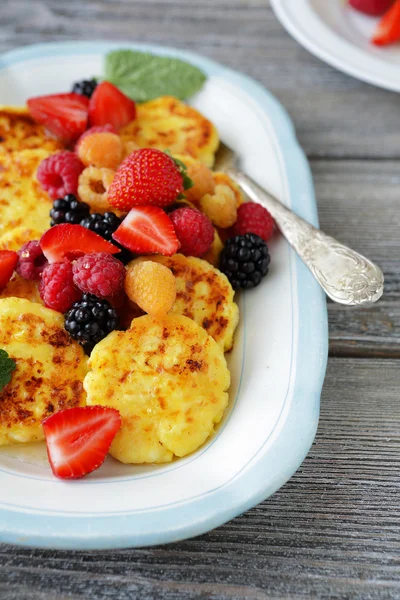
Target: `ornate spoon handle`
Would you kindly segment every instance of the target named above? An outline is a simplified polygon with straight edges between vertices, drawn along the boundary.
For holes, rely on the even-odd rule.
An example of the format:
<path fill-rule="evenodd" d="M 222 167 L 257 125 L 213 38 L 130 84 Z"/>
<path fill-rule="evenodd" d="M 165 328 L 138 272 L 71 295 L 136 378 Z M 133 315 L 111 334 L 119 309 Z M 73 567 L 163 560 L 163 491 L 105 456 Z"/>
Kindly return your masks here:
<path fill-rule="evenodd" d="M 293 213 L 270 194 L 261 188 L 252 180 L 240 171 L 230 167 L 227 172 L 234 181 L 240 186 L 252 201 L 257 202 L 265 206 L 274 218 L 280 230 L 312 273 L 326 293 L 333 301 L 348 305 L 360 305 L 374 303 L 382 296 L 384 278 L 380 268 L 363 256 L 317 229 Z"/>

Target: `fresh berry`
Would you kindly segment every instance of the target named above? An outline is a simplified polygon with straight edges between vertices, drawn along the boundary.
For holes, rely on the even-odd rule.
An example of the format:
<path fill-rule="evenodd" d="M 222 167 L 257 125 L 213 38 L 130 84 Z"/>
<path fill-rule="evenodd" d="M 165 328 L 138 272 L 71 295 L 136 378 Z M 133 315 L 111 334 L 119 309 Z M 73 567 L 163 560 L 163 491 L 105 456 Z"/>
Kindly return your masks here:
<path fill-rule="evenodd" d="M 108 200 L 111 205 L 122 210 L 127 210 L 139 205 L 147 205 L 166 206 L 171 203 L 184 191 L 183 178 L 179 168 L 168 154 L 157 149 L 143 148 L 134 152 L 123 161 L 117 171 L 108 192 Z"/>
<path fill-rule="evenodd" d="M 44 420 L 42 424 L 46 442 L 49 461 L 54 475 L 62 479 L 77 479 L 94 471 L 103 464 L 112 442 L 121 425 L 121 418 L 119 413 L 116 409 L 96 405 L 90 406 L 69 408 L 57 412 Z"/>
<path fill-rule="evenodd" d="M 91 98 L 94 91 L 97 86 L 97 82 L 94 78 L 90 80 L 84 80 L 74 83 L 72 90 L 73 93 L 77 94 Z"/>
<path fill-rule="evenodd" d="M 169 215 L 174 227 L 178 239 L 180 243 L 180 252 L 187 256 L 192 256 L 199 257 L 206 253 L 210 248 L 214 239 L 214 228 L 210 220 L 207 216 L 196 209 L 183 207 L 174 211 Z"/>
<path fill-rule="evenodd" d="M 385 13 L 379 23 L 376 31 L 372 39 L 373 43 L 378 46 L 383 46 L 392 44 L 400 40 L 400 0 L 396 0 L 392 7 Z"/>
<path fill-rule="evenodd" d="M 383 14 L 390 7 L 394 0 L 349 0 L 349 5 L 353 8 L 363 13 L 373 16 L 378 16 Z"/>
<path fill-rule="evenodd" d="M 39 286 L 40 295 L 46 307 L 50 308 L 59 312 L 64 313 L 71 308 L 74 302 L 78 301 L 82 297 L 82 292 L 74 286 L 73 279 L 72 264 L 68 262 L 60 262 L 47 265 L 44 269 Z"/>
<path fill-rule="evenodd" d="M 116 173 L 110 169 L 91 166 L 84 169 L 79 177 L 78 190 L 79 198 L 90 206 L 92 210 L 104 212 L 112 208 L 108 201 L 108 191 Z"/>
<path fill-rule="evenodd" d="M 78 180 L 80 175 L 84 168 L 84 166 L 74 152 L 67 151 L 62 151 L 45 158 L 38 167 L 36 176 L 41 186 L 50 196 L 53 200 L 63 197 L 68 194 L 76 194 L 78 187 Z"/>
<path fill-rule="evenodd" d="M 11 278 L 16 267 L 18 260 L 18 255 L 16 252 L 7 250 L 0 250 L 0 290 L 4 288 L 7 284 Z"/>
<path fill-rule="evenodd" d="M 118 131 L 130 122 L 136 118 L 136 107 L 135 102 L 122 93 L 119 89 L 109 82 L 103 80 L 96 88 L 90 100 L 89 107 L 89 118 L 91 126 L 101 126 L 106 124 L 110 124 Z"/>
<path fill-rule="evenodd" d="M 123 149 L 121 140 L 119 136 L 110 132 L 103 132 L 99 133 L 94 133 L 82 140 L 79 144 L 77 151 L 79 158 L 86 167 L 92 165 L 99 168 L 105 168 L 116 169 L 121 162 Z"/>
<path fill-rule="evenodd" d="M 76 141 L 82 133 L 86 130 L 88 121 L 88 109 L 89 101 L 87 97 L 72 93 L 66 94 L 50 95 L 31 98 L 27 102 L 28 108 L 31 115 L 37 122 L 43 125 L 54 135 L 61 140 L 67 143 Z"/>
<path fill-rule="evenodd" d="M 74 194 L 68 194 L 63 198 L 59 198 L 53 202 L 53 207 L 50 212 L 51 222 L 50 221 L 51 226 L 63 223 L 79 224 L 85 217 L 89 216 L 90 208 L 88 204 L 79 201 Z"/>
<path fill-rule="evenodd" d="M 222 184 L 216 186 L 213 194 L 206 194 L 200 201 L 199 205 L 203 213 L 207 215 L 214 225 L 223 229 L 231 227 L 237 221 L 237 206 L 235 194 L 229 186 Z"/>
<path fill-rule="evenodd" d="M 122 263 L 111 255 L 104 253 L 92 253 L 79 258 L 73 263 L 73 280 L 75 285 L 83 292 L 95 295 L 100 298 L 105 298 L 119 294 L 122 291 L 125 277 L 125 268 Z"/>
<path fill-rule="evenodd" d="M 95 345 L 110 333 L 118 327 L 119 321 L 116 309 L 106 300 L 98 298 L 89 294 L 84 294 L 79 302 L 75 303 L 65 316 L 65 328 L 75 340 L 79 342 L 84 347 L 85 351 L 89 354 Z"/>
<path fill-rule="evenodd" d="M 39 280 L 45 267 L 48 263 L 43 253 L 38 240 L 34 240 L 23 245 L 18 252 L 18 262 L 16 267 L 16 271 L 24 280 Z"/>
<path fill-rule="evenodd" d="M 156 262 L 149 260 L 136 262 L 128 268 L 125 280 L 125 291 L 129 298 L 139 306 L 145 312 L 157 318 L 164 316 L 169 312 L 175 302 L 176 294 L 176 280 L 171 270 L 165 266 Z"/>
<path fill-rule="evenodd" d="M 270 261 L 268 246 L 262 238 L 252 233 L 237 236 L 228 240 L 224 248 L 221 253 L 219 270 L 225 273 L 234 289 L 242 288 L 247 289 L 255 287 L 260 283 L 262 278 L 267 275 Z"/>
<path fill-rule="evenodd" d="M 78 152 L 80 143 L 87 137 L 92 135 L 96 133 L 103 133 L 105 132 L 117 134 L 117 132 L 115 128 L 110 124 L 106 124 L 102 126 L 94 126 L 87 129 L 79 138 L 76 143 L 75 148 L 75 152 Z"/>
<path fill-rule="evenodd" d="M 105 239 L 112 242 L 115 245 L 120 248 L 121 251 L 115 257 L 124 264 L 127 264 L 133 257 L 132 253 L 112 239 L 112 235 L 121 224 L 122 220 L 112 212 L 107 212 L 103 214 L 94 213 L 82 220 L 80 224 L 90 230 L 101 236 Z"/>
<path fill-rule="evenodd" d="M 113 254 L 119 252 L 118 248 L 100 236 L 80 225 L 64 223 L 51 228 L 44 233 L 40 241 L 40 245 L 43 253 L 50 263 L 60 262 L 66 260 L 73 260 L 86 254 L 102 252 Z"/>
<path fill-rule="evenodd" d="M 194 161 L 192 164 L 188 161 L 187 168 L 187 173 L 194 184 L 185 193 L 186 198 L 194 203 L 199 202 L 204 195 L 209 194 L 214 194 L 215 186 L 215 180 L 212 171 L 205 165 L 199 161 Z"/>
<path fill-rule="evenodd" d="M 233 235 L 243 235 L 247 233 L 253 233 L 261 237 L 264 241 L 268 241 L 274 233 L 276 228 L 275 221 L 268 211 L 262 206 L 253 202 L 244 202 L 238 209 L 236 223 L 233 228 Z"/>
<path fill-rule="evenodd" d="M 173 224 L 168 216 L 161 208 L 154 206 L 141 206 L 132 209 L 125 218 L 122 223 L 112 235 L 113 239 L 123 246 L 135 253 L 142 254 L 158 253 L 169 256 L 173 255 L 179 249 L 179 242 L 175 233 Z"/>

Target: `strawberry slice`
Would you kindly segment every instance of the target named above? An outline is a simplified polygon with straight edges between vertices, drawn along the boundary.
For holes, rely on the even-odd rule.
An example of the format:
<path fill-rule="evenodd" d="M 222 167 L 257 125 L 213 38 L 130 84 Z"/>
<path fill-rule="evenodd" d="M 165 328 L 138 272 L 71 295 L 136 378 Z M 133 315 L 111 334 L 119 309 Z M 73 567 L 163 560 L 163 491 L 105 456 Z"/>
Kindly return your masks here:
<path fill-rule="evenodd" d="M 120 252 L 120 249 L 94 232 L 78 224 L 72 224 L 64 223 L 52 227 L 44 233 L 40 240 L 40 246 L 44 255 L 50 263 L 61 262 L 65 260 L 73 260 L 87 254 L 102 252 L 113 254 Z"/>
<path fill-rule="evenodd" d="M 172 223 L 170 219 L 167 215 L 161 208 L 154 206 L 140 206 L 132 209 L 125 218 L 122 223 L 112 235 L 113 238 L 123 246 L 135 253 L 142 254 L 159 253 L 168 256 L 174 255 L 179 247 L 179 242 Z"/>
<path fill-rule="evenodd" d="M 104 461 L 113 440 L 121 425 L 121 418 L 119 413 L 116 409 L 100 406 L 87 406 L 65 409 L 57 412 L 46 419 L 42 423 L 45 436 L 49 461 L 54 475 L 63 479 L 78 479 L 100 467 Z"/>
<path fill-rule="evenodd" d="M 4 288 L 12 277 L 14 271 L 18 261 L 18 255 L 16 252 L 7 250 L 0 250 L 0 290 Z"/>
<path fill-rule="evenodd" d="M 365 14 L 373 16 L 378 16 L 383 14 L 390 7 L 394 0 L 349 0 L 349 5 L 353 8 Z"/>
<path fill-rule="evenodd" d="M 111 124 L 117 131 L 130 122 L 136 117 L 136 106 L 134 101 L 129 98 L 111 83 L 104 81 L 98 85 L 90 99 L 89 106 L 89 118 L 91 126 L 99 126 Z"/>
<path fill-rule="evenodd" d="M 31 98 L 27 102 L 28 108 L 31 115 L 37 122 L 43 125 L 53 134 L 61 140 L 67 143 L 75 141 L 87 129 L 88 115 L 88 107 L 89 101 L 87 97 L 72 93 L 49 95 Z"/>
<path fill-rule="evenodd" d="M 400 40 L 400 0 L 396 0 L 392 7 L 386 12 L 379 23 L 376 31 L 372 39 L 373 43 L 378 46 L 383 46 L 392 44 Z"/>

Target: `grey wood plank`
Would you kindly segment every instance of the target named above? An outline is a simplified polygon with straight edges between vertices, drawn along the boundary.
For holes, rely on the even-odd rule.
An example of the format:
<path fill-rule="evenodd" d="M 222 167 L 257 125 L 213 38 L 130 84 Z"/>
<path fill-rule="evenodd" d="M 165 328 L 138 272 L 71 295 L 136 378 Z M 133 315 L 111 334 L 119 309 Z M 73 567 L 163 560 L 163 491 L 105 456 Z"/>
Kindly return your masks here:
<path fill-rule="evenodd" d="M 396 94 L 367 85 L 337 71 L 311 55 L 287 34 L 276 19 L 267 0 L 205 0 L 196 3 L 184 0 L 91 0 L 84 2 L 79 0 L 15 0 L 11 2 L 2 2 L 0 10 L 0 51 L 31 43 L 59 40 L 80 39 L 126 40 L 155 42 L 197 51 L 254 77 L 271 90 L 285 106 L 294 120 L 300 141 L 310 156 L 361 157 L 400 157 L 398 138 L 398 98 Z"/>
<path fill-rule="evenodd" d="M 280 598 L 396 599 L 400 597 L 400 519 L 398 508 L 400 493 L 400 407 L 398 400 L 400 370 L 397 361 L 379 360 L 331 359 L 323 392 L 320 424 L 316 440 L 307 458 L 295 476 L 272 498 L 222 527 L 206 535 L 180 543 L 152 548 L 103 552 L 59 552 L 4 546 L 0 547 L 0 595 L 3 600 L 63 600 L 67 598 L 127 600 L 132 598 L 174 600 L 209 598 L 225 600 Z"/>

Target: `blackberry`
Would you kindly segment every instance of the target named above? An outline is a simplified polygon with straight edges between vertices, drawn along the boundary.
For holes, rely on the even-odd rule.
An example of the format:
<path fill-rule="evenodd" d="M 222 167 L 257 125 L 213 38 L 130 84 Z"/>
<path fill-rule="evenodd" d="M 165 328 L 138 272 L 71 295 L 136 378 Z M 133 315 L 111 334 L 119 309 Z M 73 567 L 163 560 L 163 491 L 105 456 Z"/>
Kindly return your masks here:
<path fill-rule="evenodd" d="M 53 207 L 50 211 L 51 222 L 51 226 L 63 223 L 78 224 L 86 217 L 89 215 L 90 211 L 89 205 L 78 200 L 74 194 L 68 194 L 62 198 L 58 198 L 53 203 Z"/>
<path fill-rule="evenodd" d="M 116 246 L 121 249 L 120 253 L 113 255 L 117 258 L 124 264 L 126 264 L 132 260 L 133 254 L 113 239 L 112 235 L 123 221 L 120 218 L 112 212 L 107 212 L 103 214 L 97 213 L 90 214 L 82 220 L 80 224 L 101 236 L 105 239 L 111 242 Z"/>
<path fill-rule="evenodd" d="M 89 294 L 83 294 L 82 299 L 74 303 L 71 308 L 65 315 L 65 328 L 73 338 L 81 344 L 87 354 L 90 354 L 94 346 L 104 338 L 112 331 L 118 327 L 119 321 L 118 315 L 116 310 L 106 299 L 100 299 L 93 295 Z"/>
<path fill-rule="evenodd" d="M 84 80 L 74 83 L 72 90 L 72 92 L 81 95 L 85 96 L 89 98 L 91 97 L 94 91 L 97 86 L 97 82 L 94 78 L 90 80 Z"/>
<path fill-rule="evenodd" d="M 247 289 L 255 287 L 260 283 L 262 278 L 267 275 L 270 261 L 268 246 L 262 238 L 252 233 L 249 233 L 228 239 L 224 248 L 221 253 L 219 270 L 225 273 L 234 289 L 242 288 Z"/>

